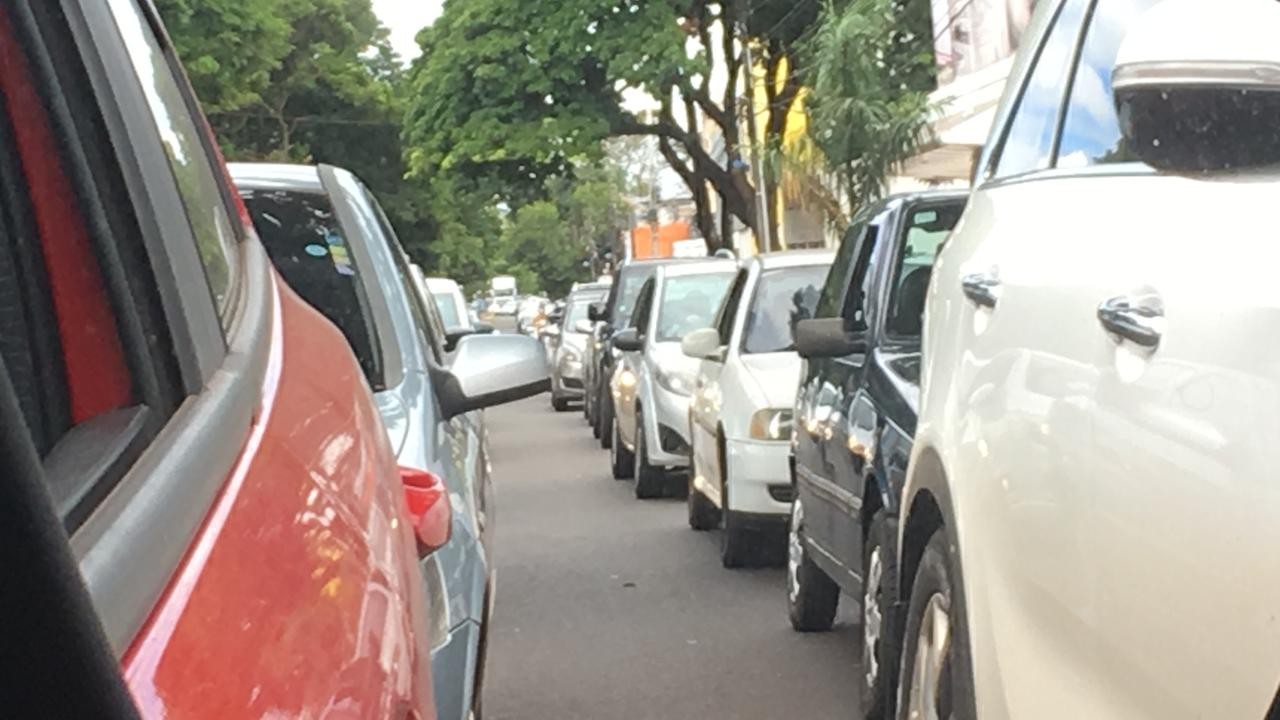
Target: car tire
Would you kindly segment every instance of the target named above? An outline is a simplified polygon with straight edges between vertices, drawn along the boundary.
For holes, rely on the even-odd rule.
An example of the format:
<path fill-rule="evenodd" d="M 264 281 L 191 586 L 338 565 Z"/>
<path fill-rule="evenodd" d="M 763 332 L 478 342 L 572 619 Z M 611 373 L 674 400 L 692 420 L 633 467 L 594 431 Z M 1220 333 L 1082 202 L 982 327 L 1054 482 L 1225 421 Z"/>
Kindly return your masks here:
<path fill-rule="evenodd" d="M 569 410 L 569 400 L 566 398 L 558 398 L 553 396 L 551 402 L 553 409 L 557 412 L 564 412 Z"/>
<path fill-rule="evenodd" d="M 615 480 L 623 480 L 631 478 L 634 471 L 634 453 L 627 449 L 620 437 L 620 431 L 616 418 L 611 421 L 610 433 L 611 441 L 608 446 L 610 451 L 610 458 L 612 475 Z"/>
<path fill-rule="evenodd" d="M 712 530 L 719 526 L 720 520 L 718 508 L 701 492 L 695 487 L 693 481 L 694 473 L 690 472 L 686 499 L 687 503 L 688 521 L 690 528 L 696 531 L 707 531 Z"/>
<path fill-rule="evenodd" d="M 721 491 L 722 507 L 720 514 L 721 524 L 721 541 L 720 545 L 722 566 L 728 569 L 734 569 L 747 566 L 755 561 L 759 553 L 757 533 L 752 529 L 746 527 L 740 514 L 729 509 L 730 498 L 728 485 L 724 484 Z"/>
<path fill-rule="evenodd" d="M 646 436 L 644 430 L 644 421 L 642 415 L 638 410 L 635 417 L 636 426 L 635 435 L 634 469 L 635 485 L 634 490 L 636 499 L 653 499 L 662 497 L 666 482 L 666 474 L 662 469 L 652 465 L 648 460 Z"/>
<path fill-rule="evenodd" d="M 958 591 L 959 557 L 949 546 L 945 532 L 940 529 L 929 539 L 916 571 L 909 599 L 900 672 L 899 694 L 897 698 L 898 718 L 904 720 L 915 717 L 944 717 L 959 720 L 975 720 L 976 714 L 966 619 Z M 916 662 L 923 648 L 944 659 L 939 663 Z M 932 698 L 934 708 L 925 705 Z"/>
<path fill-rule="evenodd" d="M 787 591 L 789 618 L 793 629 L 800 632 L 828 632 L 833 625 L 840 597 L 840 587 L 810 558 L 804 537 L 803 505 L 798 497 L 793 500 L 788 532 Z"/>
<path fill-rule="evenodd" d="M 600 432 L 597 436 L 600 440 L 601 447 L 605 449 L 610 449 L 614 438 L 612 433 L 608 430 L 614 425 L 615 419 L 615 413 L 611 396 L 607 392 L 601 396 L 600 405 L 597 412 L 597 421 L 601 428 Z"/>
<path fill-rule="evenodd" d="M 891 717 L 900 650 L 896 608 L 898 597 L 898 566 L 896 554 L 896 526 L 882 507 L 874 514 L 868 526 L 862 564 L 863 592 L 862 604 L 863 616 L 861 639 L 862 651 L 863 705 L 867 720 Z"/>

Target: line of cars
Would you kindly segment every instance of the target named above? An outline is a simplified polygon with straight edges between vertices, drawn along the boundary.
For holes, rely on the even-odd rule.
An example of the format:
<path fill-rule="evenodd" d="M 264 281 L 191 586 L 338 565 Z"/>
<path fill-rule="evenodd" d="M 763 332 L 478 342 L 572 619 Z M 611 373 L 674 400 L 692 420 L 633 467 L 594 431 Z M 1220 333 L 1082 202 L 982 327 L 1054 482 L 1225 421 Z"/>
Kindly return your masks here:
<path fill-rule="evenodd" d="M 30 2 L 0 3 L 0 476 L 6 628 L 0 650 L 6 713 L 20 718 L 283 717 L 478 718 L 492 589 L 492 494 L 481 409 L 545 391 L 548 379 L 541 347 L 532 339 L 449 326 L 413 271 L 376 201 L 355 177 L 337 168 L 239 165 L 227 170 L 152 3 L 133 0 Z"/>
<path fill-rule="evenodd" d="M 792 381 L 756 388 L 763 402 L 738 404 L 754 391 L 734 386 L 734 353 L 743 354 L 740 281 L 731 283 L 715 319 L 679 339 L 685 355 L 702 360 L 696 375 L 673 356 L 663 319 L 665 285 L 682 274 L 733 274 L 713 263 L 623 266 L 607 302 L 592 309 L 585 412 L 611 456 L 614 477 L 636 476 L 637 496 L 652 496 L 653 479 L 687 464 L 689 525 L 722 528 L 722 561 L 736 566 L 738 493 L 732 426 L 781 448 L 789 469 L 739 451 L 744 466 L 768 475 L 759 487 L 787 510 L 786 593 L 790 622 L 799 632 L 830 629 L 843 596 L 861 610 L 863 710 L 869 718 L 1280 717 L 1280 622 L 1277 613 L 1280 496 L 1274 472 L 1277 409 L 1274 250 L 1253 213 L 1275 192 L 1280 143 L 1279 5 L 1264 2 L 1206 3 L 1193 0 L 1048 0 L 1038 3 L 978 164 L 973 192 L 898 195 L 863 209 L 855 218 L 814 301 L 788 325 L 802 366 Z M 671 396 L 686 396 L 690 417 L 683 427 L 664 407 Z"/>

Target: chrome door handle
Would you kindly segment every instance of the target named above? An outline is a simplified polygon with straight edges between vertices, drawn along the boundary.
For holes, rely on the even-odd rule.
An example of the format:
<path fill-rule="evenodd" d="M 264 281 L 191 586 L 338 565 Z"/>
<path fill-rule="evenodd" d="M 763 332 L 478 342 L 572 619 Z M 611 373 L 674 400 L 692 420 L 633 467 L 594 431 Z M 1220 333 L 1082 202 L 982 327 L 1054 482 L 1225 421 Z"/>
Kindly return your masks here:
<path fill-rule="evenodd" d="M 1164 317 L 1163 309 L 1159 304 L 1139 303 L 1134 297 L 1120 296 L 1103 301 L 1097 309 L 1098 320 L 1107 331 L 1120 338 L 1126 339 L 1144 348 L 1153 349 L 1159 345 L 1162 337 L 1162 321 Z"/>
<path fill-rule="evenodd" d="M 966 275 L 962 279 L 962 286 L 965 296 L 978 307 L 994 308 L 999 300 L 1001 281 L 993 275 L 984 273 Z"/>

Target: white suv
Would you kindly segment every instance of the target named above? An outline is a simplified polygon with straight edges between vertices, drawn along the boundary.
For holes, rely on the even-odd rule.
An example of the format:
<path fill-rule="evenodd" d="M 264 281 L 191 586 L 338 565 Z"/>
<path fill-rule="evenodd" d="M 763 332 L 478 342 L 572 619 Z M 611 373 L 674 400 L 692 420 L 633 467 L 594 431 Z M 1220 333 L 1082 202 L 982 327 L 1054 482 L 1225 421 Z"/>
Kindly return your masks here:
<path fill-rule="evenodd" d="M 921 417 L 903 504 L 901 583 L 909 589 L 899 703 L 900 718 L 1262 718 L 1275 701 L 1280 674 L 1280 340 L 1280 242 L 1265 210 L 1280 199 L 1280 4 L 1259 0 L 1041 0 L 1012 75 L 965 214 L 935 264 L 927 312 Z"/>

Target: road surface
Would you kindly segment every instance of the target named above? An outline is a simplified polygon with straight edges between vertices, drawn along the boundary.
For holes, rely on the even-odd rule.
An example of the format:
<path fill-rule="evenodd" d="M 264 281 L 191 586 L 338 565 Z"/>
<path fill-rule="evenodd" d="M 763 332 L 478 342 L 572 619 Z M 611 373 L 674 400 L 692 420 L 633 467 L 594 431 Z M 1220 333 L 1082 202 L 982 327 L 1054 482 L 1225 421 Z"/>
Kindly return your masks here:
<path fill-rule="evenodd" d="M 719 566 L 717 533 L 694 533 L 686 525 L 684 500 L 637 501 L 629 483 L 611 480 L 607 452 L 599 449 L 579 411 L 553 413 L 546 395 L 488 412 L 497 496 L 496 543 L 497 591 L 484 702 L 485 720 L 684 720 L 827 719 L 857 717 L 859 661 L 854 649 L 856 603 L 845 601 L 837 628 L 829 634 L 803 635 L 791 631 L 786 615 L 782 568 L 728 571 Z"/>

